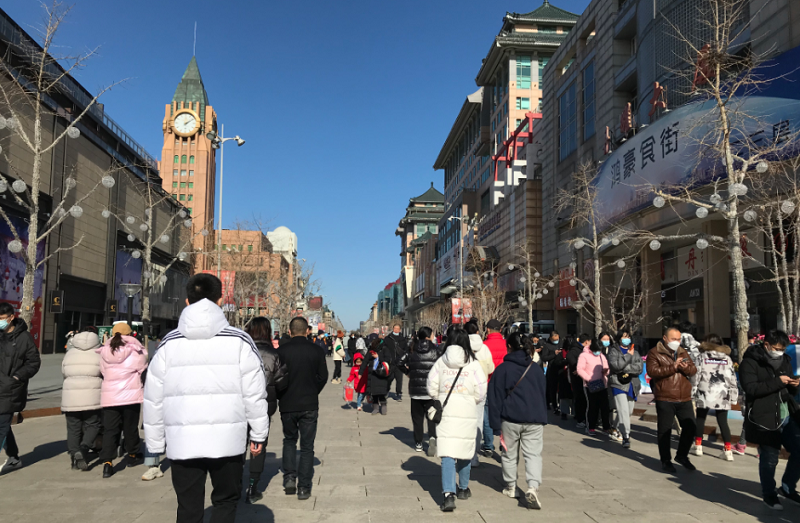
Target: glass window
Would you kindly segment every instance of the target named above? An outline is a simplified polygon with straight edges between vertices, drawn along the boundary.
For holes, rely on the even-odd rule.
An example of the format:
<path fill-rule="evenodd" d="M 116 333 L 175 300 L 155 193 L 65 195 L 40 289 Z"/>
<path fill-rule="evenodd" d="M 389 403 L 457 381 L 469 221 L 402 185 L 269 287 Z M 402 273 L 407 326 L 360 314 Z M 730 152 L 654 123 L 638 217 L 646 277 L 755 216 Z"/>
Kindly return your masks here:
<path fill-rule="evenodd" d="M 516 109 L 519 110 L 525 110 L 530 109 L 530 98 L 524 97 L 520 98 L 519 96 L 517 99 L 516 97 Z"/>
<path fill-rule="evenodd" d="M 253 245 L 248 245 L 248 252 L 253 252 Z"/>
<path fill-rule="evenodd" d="M 187 208 L 189 214 L 191 215 L 192 213 L 192 208 Z"/>
<path fill-rule="evenodd" d="M 227 246 L 226 244 L 222 244 L 222 249 L 223 251 L 227 250 Z"/>
<path fill-rule="evenodd" d="M 189 158 L 189 162 L 190 164 L 194 164 L 195 162 L 195 156 L 193 155 L 192 154 Z"/>
<path fill-rule="evenodd" d="M 173 199 L 177 200 L 178 196 L 177 194 L 172 194 Z"/>
<path fill-rule="evenodd" d="M 177 177 L 179 173 L 177 169 L 174 169 L 173 172 L 173 176 Z"/>
<path fill-rule="evenodd" d="M 177 188 L 178 186 L 178 182 L 173 182 L 172 185 L 173 188 Z"/>
<path fill-rule="evenodd" d="M 531 56 L 517 56 L 516 61 L 516 70 L 517 88 L 524 89 L 531 89 Z"/>
<path fill-rule="evenodd" d="M 542 89 L 543 77 L 543 71 L 549 60 L 550 56 L 544 56 L 540 55 L 538 59 L 539 77 L 539 88 Z"/>
<path fill-rule="evenodd" d="M 559 161 L 563 160 L 577 148 L 576 96 L 576 89 L 574 81 L 564 92 L 559 98 Z"/>
<path fill-rule="evenodd" d="M 181 182 L 180 184 L 180 188 L 186 188 L 186 182 Z"/>
<path fill-rule="evenodd" d="M 176 155 L 174 157 L 174 162 L 175 164 L 179 163 L 179 157 L 180 156 Z"/>
<path fill-rule="evenodd" d="M 194 170 L 189 170 L 189 175 L 190 177 L 194 176 Z"/>
<path fill-rule="evenodd" d="M 555 26 L 539 25 L 537 26 L 538 32 L 545 33 L 556 33 L 557 31 L 557 27 Z"/>
<path fill-rule="evenodd" d="M 186 155 L 182 155 L 181 158 L 181 163 L 186 163 L 187 161 L 187 157 Z"/>
<path fill-rule="evenodd" d="M 595 91 L 594 68 L 593 62 L 590 62 L 583 71 L 583 132 L 583 139 L 586 140 L 595 134 Z"/>
<path fill-rule="evenodd" d="M 194 195 L 190 194 L 188 196 L 188 201 L 193 201 L 193 196 Z"/>
<path fill-rule="evenodd" d="M 183 194 L 180 194 L 179 200 L 181 201 L 185 201 L 185 196 L 187 195 Z"/>
<path fill-rule="evenodd" d="M 189 189 L 193 188 L 193 184 L 194 186 L 193 182 L 188 182 L 188 188 L 191 188 Z"/>

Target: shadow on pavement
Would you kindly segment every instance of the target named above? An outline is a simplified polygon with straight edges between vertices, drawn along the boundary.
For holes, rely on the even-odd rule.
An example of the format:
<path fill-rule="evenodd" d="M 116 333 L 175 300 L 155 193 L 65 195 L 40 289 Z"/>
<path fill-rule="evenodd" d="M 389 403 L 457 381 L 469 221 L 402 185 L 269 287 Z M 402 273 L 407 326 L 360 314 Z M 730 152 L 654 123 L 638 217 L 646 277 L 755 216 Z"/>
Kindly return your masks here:
<path fill-rule="evenodd" d="M 237 508 L 236 517 L 236 522 L 248 522 L 273 523 L 276 521 L 273 511 L 263 503 L 267 502 L 268 498 L 264 498 L 256 504 L 244 504 L 244 495 Z M 204 520 L 208 522 L 213 509 L 212 507 L 207 507 L 204 512 Z"/>
<path fill-rule="evenodd" d="M 39 445 L 26 454 L 19 456 L 25 467 L 47 460 L 66 452 L 67 448 L 66 440 L 59 440 Z M 69 461 L 69 457 L 66 457 L 67 461 Z"/>
<path fill-rule="evenodd" d="M 420 456 L 412 456 L 400 467 L 404 470 L 409 472 L 408 479 L 415 481 L 426 491 L 437 504 L 443 503 L 441 480 L 441 467 L 439 463 Z"/>
<path fill-rule="evenodd" d="M 379 434 L 384 435 L 389 435 L 394 436 L 397 440 L 411 448 L 414 448 L 415 446 L 413 431 L 406 427 L 402 427 L 398 426 L 379 433 Z"/>

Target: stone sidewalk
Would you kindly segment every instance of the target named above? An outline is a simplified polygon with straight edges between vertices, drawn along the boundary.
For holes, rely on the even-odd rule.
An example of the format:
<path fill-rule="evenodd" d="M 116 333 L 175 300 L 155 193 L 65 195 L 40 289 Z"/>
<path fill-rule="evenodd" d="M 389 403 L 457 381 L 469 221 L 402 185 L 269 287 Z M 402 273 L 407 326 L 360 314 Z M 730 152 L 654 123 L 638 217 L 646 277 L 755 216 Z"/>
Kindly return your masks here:
<path fill-rule="evenodd" d="M 675 476 L 661 473 L 655 442 L 655 424 L 635 422 L 633 448 L 625 452 L 617 442 L 589 438 L 574 430 L 574 422 L 553 419 L 545 431 L 544 481 L 539 493 L 544 509 L 532 512 L 500 494 L 502 477 L 499 460 L 482 458 L 482 465 L 471 473 L 472 500 L 460 501 L 453 514 L 440 513 L 441 489 L 439 461 L 414 451 L 408 402 L 389 401 L 389 416 L 375 416 L 343 406 L 341 386 L 328 385 L 322 394 L 312 498 L 306 502 L 283 494 L 279 472 L 281 441 L 280 422 L 276 415 L 268 447 L 267 466 L 260 485 L 266 495 L 258 505 L 240 505 L 237 522 L 421 522 L 446 520 L 463 522 L 508 523 L 519 521 L 620 522 L 796 522 L 800 521 L 800 507 L 788 504 L 782 513 L 773 513 L 761 503 L 755 454 L 737 458 L 732 464 L 708 455 L 693 460 L 699 470 L 692 474 L 680 469 Z M 141 482 L 142 466 L 119 471 L 112 479 L 102 480 L 99 466 L 88 472 L 71 471 L 65 451 L 65 425 L 62 416 L 26 420 L 14 428 L 26 467 L 0 478 L 0 523 L 57 522 L 150 523 L 174 521 L 177 506 L 166 461 L 166 477 L 152 482 Z M 716 456 L 722 448 L 709 444 L 706 451 Z"/>

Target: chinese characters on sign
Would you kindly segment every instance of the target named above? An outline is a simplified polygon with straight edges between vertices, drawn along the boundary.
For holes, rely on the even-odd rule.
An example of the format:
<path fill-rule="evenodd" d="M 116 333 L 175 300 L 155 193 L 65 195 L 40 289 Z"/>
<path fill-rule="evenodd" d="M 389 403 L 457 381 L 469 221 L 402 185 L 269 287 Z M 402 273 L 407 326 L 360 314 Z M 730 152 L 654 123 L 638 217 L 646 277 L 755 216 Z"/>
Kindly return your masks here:
<path fill-rule="evenodd" d="M 693 245 L 677 249 L 678 281 L 683 281 L 698 277 L 701 277 L 706 267 L 705 256 L 705 251 L 697 248 Z"/>

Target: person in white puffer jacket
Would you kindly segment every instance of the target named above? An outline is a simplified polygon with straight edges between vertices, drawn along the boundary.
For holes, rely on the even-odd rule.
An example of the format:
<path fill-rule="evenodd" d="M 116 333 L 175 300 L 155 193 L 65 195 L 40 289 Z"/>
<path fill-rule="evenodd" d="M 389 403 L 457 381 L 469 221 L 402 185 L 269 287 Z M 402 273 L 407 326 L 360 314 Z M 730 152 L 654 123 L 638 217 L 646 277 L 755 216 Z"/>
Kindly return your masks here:
<path fill-rule="evenodd" d="M 101 388 L 103 381 L 100 369 L 101 356 L 94 351 L 101 345 L 98 335 L 93 332 L 81 332 L 71 337 L 68 343 L 69 348 L 62 361 L 62 374 L 64 378 L 62 389 L 62 399 L 61 410 L 65 415 L 67 427 L 67 445 L 73 469 L 88 470 L 88 453 L 94 445 L 101 428 Z"/>
<path fill-rule="evenodd" d="M 491 352 L 487 346 L 483 343 L 483 340 L 479 333 L 479 329 L 477 321 L 473 319 L 465 325 L 466 330 L 469 335 L 471 349 L 482 368 L 487 378 L 494 372 L 495 366 Z M 475 453 L 472 459 L 472 467 L 478 467 L 480 463 L 478 456 L 479 446 L 483 438 L 483 433 L 486 399 L 478 404 L 478 421 Z"/>
<path fill-rule="evenodd" d="M 444 500 L 441 510 L 448 512 L 455 509 L 455 499 L 467 499 L 472 495 L 468 487 L 472 460 L 476 447 L 475 436 L 478 424 L 477 406 L 485 400 L 487 388 L 487 378 L 480 363 L 471 349 L 469 337 L 466 331 L 457 327 L 448 339 L 448 345 L 444 354 L 436 363 L 429 373 L 427 384 L 429 396 L 438 400 L 444 407 L 441 421 L 437 427 L 437 455 L 442 461 L 442 481 Z M 459 477 L 456 485 L 456 472 Z"/>
<path fill-rule="evenodd" d="M 187 306 L 181 314 L 178 329 L 165 336 L 149 366 L 144 395 L 144 431 L 148 450 L 156 455 L 165 452 L 171 460 L 172 480 L 178 500 L 178 521 L 199 521 L 203 519 L 206 475 L 210 474 L 214 487 L 211 497 L 213 506 L 211 518 L 216 521 L 233 521 L 242 489 L 243 466 L 249 428 L 251 456 L 261 453 L 269 431 L 269 421 L 264 368 L 259 352 L 250 336 L 238 329 L 230 327 L 220 306 L 222 302 L 222 285 L 219 279 L 209 274 L 196 274 L 190 278 L 187 287 Z"/>

